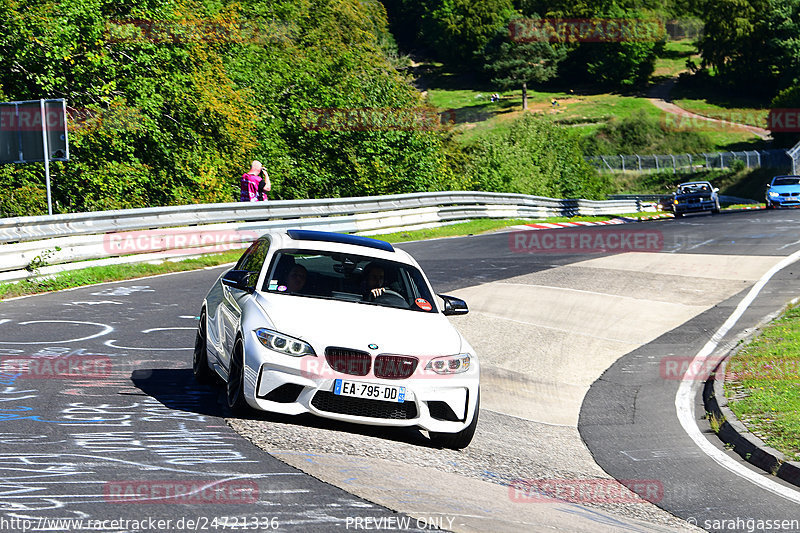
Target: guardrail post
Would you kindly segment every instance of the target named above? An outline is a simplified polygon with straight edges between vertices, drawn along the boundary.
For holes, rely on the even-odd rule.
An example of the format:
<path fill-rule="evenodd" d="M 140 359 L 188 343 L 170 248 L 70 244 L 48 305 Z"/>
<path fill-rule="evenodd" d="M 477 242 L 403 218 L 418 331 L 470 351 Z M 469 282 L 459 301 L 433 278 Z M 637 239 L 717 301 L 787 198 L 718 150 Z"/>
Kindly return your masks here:
<path fill-rule="evenodd" d="M 671 159 L 672 157 L 673 165 L 673 174 L 677 173 L 676 172 L 676 160 L 674 156 L 675 155 L 670 154 Z"/>
<path fill-rule="evenodd" d="M 655 160 L 656 172 L 660 171 L 659 170 L 658 158 L 657 157 L 654 153 L 653 156 Z"/>
<path fill-rule="evenodd" d="M 622 155 L 620 155 L 621 161 L 621 166 L 622 172 L 625 172 L 625 165 L 624 156 Z"/>
<path fill-rule="evenodd" d="M 640 173 L 642 171 L 641 158 L 637 153 L 636 155 L 638 162 L 638 169 Z"/>

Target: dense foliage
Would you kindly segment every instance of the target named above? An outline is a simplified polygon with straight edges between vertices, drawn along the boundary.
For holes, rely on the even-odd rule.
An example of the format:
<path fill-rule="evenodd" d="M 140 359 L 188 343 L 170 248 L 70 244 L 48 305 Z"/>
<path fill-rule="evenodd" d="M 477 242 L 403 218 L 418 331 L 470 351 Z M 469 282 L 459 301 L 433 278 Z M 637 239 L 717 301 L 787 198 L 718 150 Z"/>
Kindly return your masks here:
<path fill-rule="evenodd" d="M 703 36 L 698 44 L 702 56 L 702 66 L 715 69 L 719 82 L 737 89 L 771 97 L 779 90 L 800 83 L 800 0 L 705 0 L 699 4 L 702 8 L 701 16 L 705 24 Z"/>
<path fill-rule="evenodd" d="M 24 3 L 0 0 L 0 60 L 6 66 L 0 93 L 5 101 L 65 97 L 71 109 L 71 162 L 51 165 L 54 201 L 58 212 L 235 200 L 239 177 L 256 157 L 264 162 L 273 181 L 273 198 L 325 197 L 460 188 L 461 182 L 449 169 L 442 145 L 446 133 L 431 123 L 431 112 L 422 108 L 419 94 L 387 58 L 393 45 L 382 4 L 376 1 L 328 0 L 198 3 L 179 0 L 49 0 Z M 0 186 L 15 193 L 4 197 L 0 208 L 7 216 L 40 213 L 44 204 L 42 164 L 0 166 Z M 346 122 L 320 123 L 321 109 L 336 109 Z M 374 109 L 380 117 L 353 118 L 351 110 Z"/>
<path fill-rule="evenodd" d="M 510 129 L 490 135 L 468 148 L 470 156 L 467 173 L 480 190 L 522 193 L 559 198 L 578 198 L 601 199 L 610 191 L 610 181 L 606 176 L 600 175 L 585 161 L 579 147 L 579 136 L 567 128 L 556 125 L 544 118 L 526 114 L 516 120 Z"/>
<path fill-rule="evenodd" d="M 642 9 L 648 2 L 609 2 L 604 0 L 547 2 L 532 0 L 495 0 L 480 2 L 465 0 L 434 0 L 425 4 L 412 0 L 385 0 L 392 27 L 398 33 L 401 44 L 408 49 L 422 49 L 428 55 L 450 63 L 454 67 L 471 69 L 480 72 L 476 67 L 483 65 L 487 80 L 508 80 L 508 75 L 498 75 L 498 71 L 517 70 L 513 78 L 527 78 L 526 82 L 547 80 L 555 74 L 541 75 L 548 68 L 540 69 L 537 76 L 520 75 L 519 67 L 497 66 L 514 62 L 519 65 L 522 58 L 530 65 L 537 65 L 530 58 L 540 57 L 545 67 L 558 64 L 567 55 L 559 69 L 559 76 L 564 80 L 595 83 L 614 89 L 638 87 L 647 81 L 653 71 L 656 57 L 665 37 L 660 19 L 664 17 Z M 604 36 L 593 42 L 582 42 L 576 35 L 542 34 L 526 40 L 514 35 L 513 21 L 517 20 L 521 28 L 538 28 L 544 19 L 549 20 L 619 21 L 628 20 L 639 26 L 639 35 L 629 39 Z M 651 2 L 652 7 L 665 8 L 661 3 Z"/>

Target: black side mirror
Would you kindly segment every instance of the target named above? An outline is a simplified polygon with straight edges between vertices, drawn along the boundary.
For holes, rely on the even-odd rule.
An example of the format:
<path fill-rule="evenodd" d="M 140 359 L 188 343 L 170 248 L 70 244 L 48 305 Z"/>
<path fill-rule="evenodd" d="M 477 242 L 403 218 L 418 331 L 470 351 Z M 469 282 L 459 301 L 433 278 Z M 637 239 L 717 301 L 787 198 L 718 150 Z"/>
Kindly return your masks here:
<path fill-rule="evenodd" d="M 468 313 L 468 307 L 466 301 L 447 295 L 439 294 L 438 296 L 444 301 L 443 312 L 444 315 L 463 315 Z"/>
<path fill-rule="evenodd" d="M 247 286 L 250 279 L 251 272 L 246 270 L 230 270 L 224 274 L 221 280 L 223 284 L 243 291 L 253 292 L 255 288 Z"/>

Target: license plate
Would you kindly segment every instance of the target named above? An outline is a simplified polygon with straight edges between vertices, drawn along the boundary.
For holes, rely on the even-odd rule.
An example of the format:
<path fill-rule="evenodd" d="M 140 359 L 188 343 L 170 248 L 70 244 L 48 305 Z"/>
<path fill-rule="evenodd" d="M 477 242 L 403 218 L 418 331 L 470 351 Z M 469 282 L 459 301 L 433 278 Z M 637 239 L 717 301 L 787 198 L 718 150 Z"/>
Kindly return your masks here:
<path fill-rule="evenodd" d="M 395 402 L 404 403 L 406 395 L 406 387 L 394 386 L 336 379 L 334 386 L 334 394 L 345 396 Z"/>

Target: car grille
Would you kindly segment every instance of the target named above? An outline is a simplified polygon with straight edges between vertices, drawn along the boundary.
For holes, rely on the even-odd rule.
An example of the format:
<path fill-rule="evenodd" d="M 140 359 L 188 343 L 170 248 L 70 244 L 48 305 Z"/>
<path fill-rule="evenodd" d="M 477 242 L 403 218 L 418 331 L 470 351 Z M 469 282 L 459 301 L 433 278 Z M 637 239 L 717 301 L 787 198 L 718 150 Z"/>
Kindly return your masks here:
<path fill-rule="evenodd" d="M 418 359 L 414 357 L 399 356 L 393 355 L 380 355 L 376 357 L 374 367 L 374 373 L 376 377 L 386 379 L 405 379 L 411 376 L 417 368 L 418 363 Z"/>
<path fill-rule="evenodd" d="M 793 193 L 780 193 L 780 196 L 783 197 L 797 196 L 800 195 L 800 193 L 796 192 L 791 192 Z"/>
<path fill-rule="evenodd" d="M 371 357 L 369 353 L 350 349 L 333 347 L 327 347 L 325 353 L 327 362 L 334 371 L 346 374 L 358 376 L 364 376 L 370 373 L 371 367 Z"/>
<path fill-rule="evenodd" d="M 417 417 L 416 405 L 413 401 L 400 403 L 335 395 L 331 392 L 325 391 L 318 391 L 310 403 L 319 410 L 333 413 L 373 418 L 409 420 Z"/>

